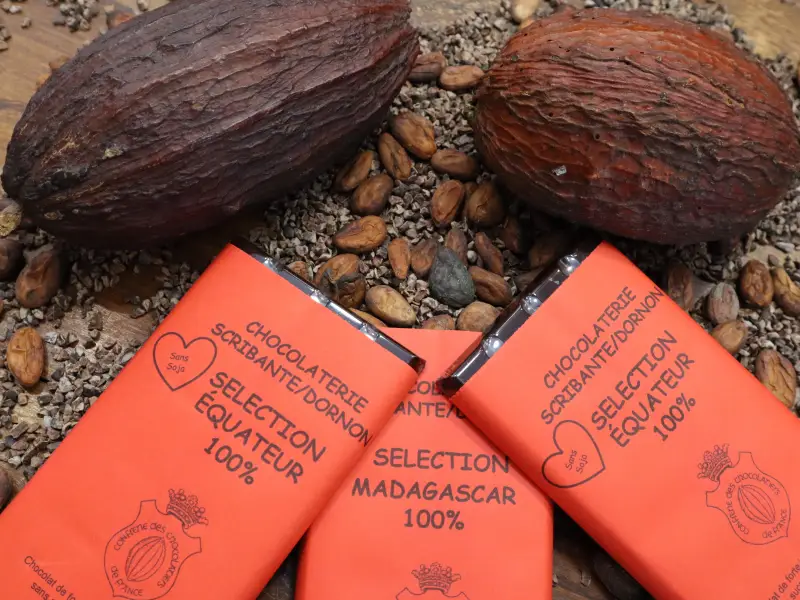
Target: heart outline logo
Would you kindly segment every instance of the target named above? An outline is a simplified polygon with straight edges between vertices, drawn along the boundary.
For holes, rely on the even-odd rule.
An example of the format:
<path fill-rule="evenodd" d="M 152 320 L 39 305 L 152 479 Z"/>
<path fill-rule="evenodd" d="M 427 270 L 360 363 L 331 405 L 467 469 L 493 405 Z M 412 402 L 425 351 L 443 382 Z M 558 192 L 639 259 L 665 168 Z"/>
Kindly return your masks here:
<path fill-rule="evenodd" d="M 217 347 L 215 343 L 211 338 L 205 337 L 199 337 L 192 339 L 188 344 L 181 334 L 174 332 L 167 332 L 159 337 L 153 347 L 153 359 L 156 370 L 161 379 L 173 393 L 189 385 L 206 373 L 216 360 L 217 352 Z M 180 383 L 179 385 L 173 385 L 171 379 L 175 379 L 170 373 L 159 364 L 159 357 L 158 353 L 159 345 L 166 340 L 175 339 L 180 342 L 183 351 L 190 357 L 190 349 L 193 344 L 198 343 L 202 344 L 205 343 L 210 344 L 212 352 L 210 358 L 202 369 L 189 379 Z"/>
<path fill-rule="evenodd" d="M 573 420 L 566 420 L 559 423 L 553 430 L 553 441 L 557 451 L 547 457 L 542 465 L 542 477 L 552 486 L 564 489 L 573 488 L 587 483 L 605 471 L 606 466 L 598 445 L 589 431 L 581 424 Z M 573 479 L 572 483 L 564 484 L 556 483 L 555 478 L 549 476 L 548 471 L 552 474 L 554 469 L 559 473 L 569 473 L 562 462 L 558 467 L 553 460 L 565 455 L 565 451 L 559 442 L 559 431 L 566 426 L 579 428 L 573 431 L 573 435 L 578 434 L 578 441 L 588 441 L 585 450 L 593 447 L 595 460 L 599 461 L 599 467 L 593 472 L 589 472 L 581 480 L 574 480 L 574 474 L 568 475 Z M 580 452 L 582 450 L 572 447 L 567 450 Z M 570 435 L 562 432 L 562 441 L 564 435 Z"/>

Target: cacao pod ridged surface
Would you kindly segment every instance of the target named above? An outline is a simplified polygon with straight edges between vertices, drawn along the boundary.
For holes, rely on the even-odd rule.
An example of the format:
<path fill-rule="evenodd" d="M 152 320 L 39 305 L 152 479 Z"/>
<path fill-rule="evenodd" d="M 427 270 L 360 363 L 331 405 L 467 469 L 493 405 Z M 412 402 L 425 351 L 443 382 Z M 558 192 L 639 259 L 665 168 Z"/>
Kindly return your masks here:
<path fill-rule="evenodd" d="M 732 41 L 697 25 L 652 13 L 596 9 L 554 15 L 535 22 L 512 37 L 498 56 L 478 90 L 475 130 L 476 144 L 485 163 L 511 192 L 543 211 L 595 229 L 630 238 L 665 244 L 683 244 L 732 238 L 750 230 L 784 197 L 800 167 L 800 135 L 787 97 L 767 69 L 735 47 Z"/>
<path fill-rule="evenodd" d="M 57 71 L 31 99 L 12 137 L 1 181 L 7 193 L 23 205 L 24 214 L 50 233 L 85 246 L 131 248 L 155 244 L 209 227 L 249 206 L 286 195 L 330 167 L 350 159 L 367 136 L 381 124 L 412 67 L 419 51 L 417 34 L 411 25 L 409 0 L 176 0 L 163 7 L 143 14 L 101 36 Z"/>

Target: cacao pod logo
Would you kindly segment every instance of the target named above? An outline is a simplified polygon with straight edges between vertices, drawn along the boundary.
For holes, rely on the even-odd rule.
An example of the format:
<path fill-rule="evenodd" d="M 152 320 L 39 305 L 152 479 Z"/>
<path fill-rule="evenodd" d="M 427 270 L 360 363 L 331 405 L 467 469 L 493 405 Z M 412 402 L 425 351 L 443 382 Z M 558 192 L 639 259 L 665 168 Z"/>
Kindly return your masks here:
<path fill-rule="evenodd" d="M 105 571 L 114 598 L 123 598 L 127 600 L 157 600 L 167 595 L 176 585 L 186 563 L 194 555 L 202 552 L 201 538 L 190 534 L 204 525 L 208 525 L 205 508 L 199 505 L 198 498 L 179 489 L 170 489 L 165 511 L 159 510 L 154 499 L 140 502 L 139 511 L 134 519 L 111 536 L 105 549 Z"/>
<path fill-rule="evenodd" d="M 150 578 L 158 572 L 162 565 L 166 556 L 166 544 L 164 538 L 157 536 L 150 536 L 140 541 L 133 546 L 128 554 L 125 566 L 125 571 L 126 575 L 130 581 L 140 583 Z"/>
<path fill-rule="evenodd" d="M 788 536 L 791 516 L 791 504 L 787 491 L 781 482 L 771 474 L 763 471 L 755 462 L 751 452 L 740 452 L 736 464 L 732 461 L 726 444 L 705 452 L 703 462 L 699 464 L 700 471 L 698 477 L 713 482 L 716 486 L 714 490 L 706 492 L 706 506 L 716 509 L 724 515 L 733 531 L 743 542 L 754 545 L 764 545 L 773 543 Z"/>
<path fill-rule="evenodd" d="M 763 490 L 753 485 L 742 485 L 737 491 L 738 500 L 742 510 L 747 517 L 759 524 L 766 525 L 774 523 L 776 519 L 776 513 L 774 504 Z"/>

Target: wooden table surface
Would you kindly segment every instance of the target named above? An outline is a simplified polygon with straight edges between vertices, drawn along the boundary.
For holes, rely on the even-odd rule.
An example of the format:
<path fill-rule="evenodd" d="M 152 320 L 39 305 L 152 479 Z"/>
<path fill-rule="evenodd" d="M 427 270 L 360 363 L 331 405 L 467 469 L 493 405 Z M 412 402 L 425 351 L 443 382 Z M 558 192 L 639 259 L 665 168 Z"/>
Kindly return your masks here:
<path fill-rule="evenodd" d="M 6 147 L 18 118 L 35 89 L 37 80 L 49 73 L 48 63 L 62 56 L 70 56 L 85 42 L 96 36 L 103 17 L 96 19 L 93 31 L 72 33 L 65 28 L 52 27 L 51 21 L 57 13 L 42 0 L 20 3 L 24 15 L 33 18 L 33 26 L 25 30 L 21 29 L 22 16 L 0 13 L 0 24 L 8 27 L 13 37 L 9 42 L 10 50 L 0 53 L 0 165 L 4 164 Z M 792 0 L 728 0 L 727 5 L 737 22 L 756 43 L 757 51 L 766 56 L 773 56 L 779 52 L 787 52 L 797 63 L 800 59 L 800 6 Z M 555 574 L 558 584 L 554 589 L 555 600 L 606 600 L 612 598 L 591 574 L 590 557 L 595 544 L 568 520 L 562 517 L 556 525 Z M 98 299 L 104 318 L 103 337 L 108 336 L 124 342 L 139 344 L 147 338 L 155 322 L 150 315 L 135 320 L 129 317 L 131 308 L 123 299 L 135 293 L 148 296 L 146 288 L 153 283 L 149 273 L 126 275 L 115 289 L 105 291 Z M 188 239 L 176 249 L 178 258 L 189 258 L 192 263 L 201 265 L 223 245 L 230 234 L 247 228 L 249 217 L 243 216 L 217 231 Z M 87 334 L 86 324 L 74 313 L 65 318 L 63 327 L 84 339 Z M 117 6 L 133 8 L 136 0 L 117 0 Z M 31 417 L 35 418 L 36 403 L 30 403 Z M 152 0 L 150 6 L 157 6 L 165 0 Z M 418 5 L 438 0 L 415 0 Z"/>

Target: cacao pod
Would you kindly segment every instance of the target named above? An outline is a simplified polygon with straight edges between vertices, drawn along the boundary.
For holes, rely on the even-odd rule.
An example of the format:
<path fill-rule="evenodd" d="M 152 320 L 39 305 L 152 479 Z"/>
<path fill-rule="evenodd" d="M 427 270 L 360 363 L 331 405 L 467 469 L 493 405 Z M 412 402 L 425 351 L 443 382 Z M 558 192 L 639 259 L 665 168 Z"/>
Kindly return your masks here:
<path fill-rule="evenodd" d="M 133 546 L 128 554 L 125 566 L 125 573 L 128 579 L 132 582 L 143 582 L 156 574 L 161 567 L 166 557 L 166 546 L 164 538 L 159 536 L 149 536 L 139 541 Z"/>
<path fill-rule="evenodd" d="M 754 485 L 746 484 L 738 488 L 737 497 L 740 505 L 745 515 L 754 522 L 764 525 L 768 525 L 774 523 L 776 519 L 776 512 L 774 504 L 767 494 L 760 488 Z"/>
<path fill-rule="evenodd" d="M 381 124 L 410 71 L 419 52 L 418 37 L 409 20 L 411 12 L 408 0 L 178 0 L 143 14 L 98 37 L 53 74 L 31 99 L 13 134 L 1 180 L 7 194 L 22 205 L 25 216 L 51 234 L 87 247 L 136 248 L 161 243 L 212 226 L 251 205 L 281 198 L 329 168 L 352 157 L 366 137 Z"/>
<path fill-rule="evenodd" d="M 508 190 L 543 212 L 619 236 L 666 244 L 685 244 L 734 238 L 749 231 L 782 199 L 800 166 L 800 139 L 790 103 L 775 78 L 758 61 L 737 48 L 732 41 L 698 25 L 650 12 L 597 9 L 555 14 L 535 22 L 513 36 L 499 54 L 476 92 L 475 142 L 482 159 Z"/>

